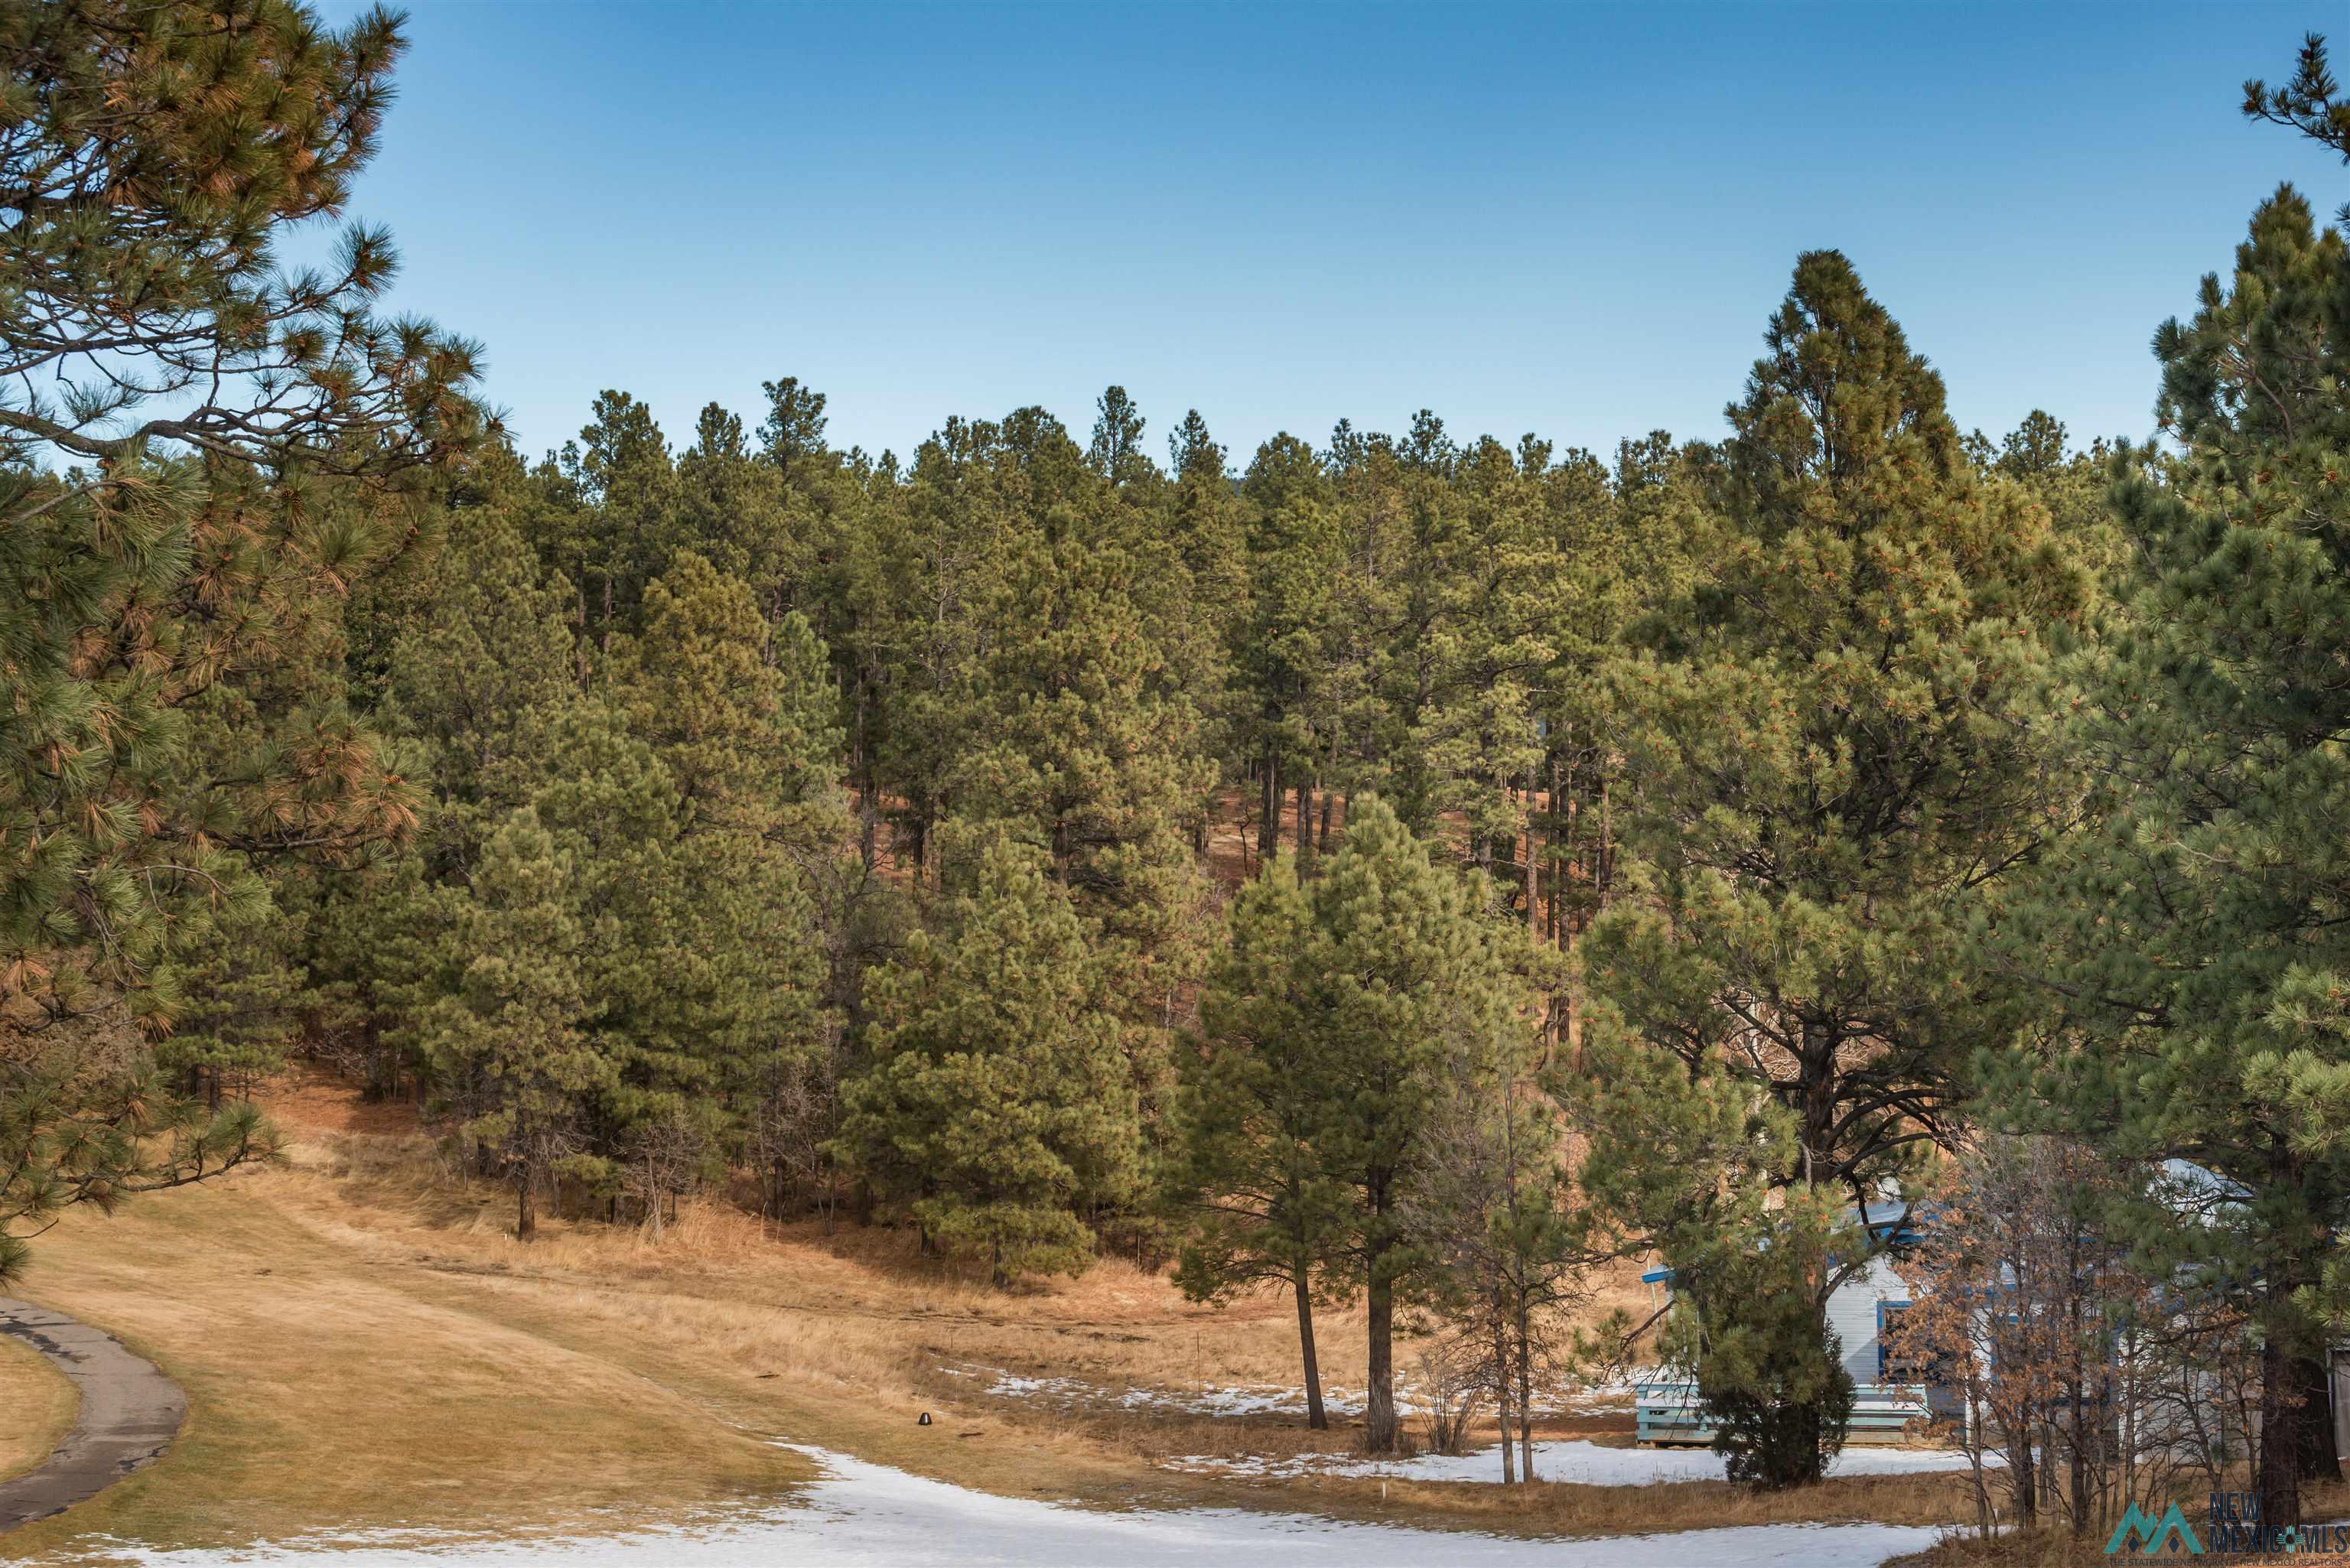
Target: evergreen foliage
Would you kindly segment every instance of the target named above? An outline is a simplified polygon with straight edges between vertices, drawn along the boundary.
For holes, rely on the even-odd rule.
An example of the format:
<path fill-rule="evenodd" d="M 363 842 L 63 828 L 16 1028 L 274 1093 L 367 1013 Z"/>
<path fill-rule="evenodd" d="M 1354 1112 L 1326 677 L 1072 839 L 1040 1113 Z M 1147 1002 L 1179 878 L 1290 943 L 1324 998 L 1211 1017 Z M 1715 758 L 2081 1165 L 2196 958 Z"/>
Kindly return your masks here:
<path fill-rule="evenodd" d="M 2329 1443 L 2304 1459 L 2300 1435 L 2325 1422 L 2304 1391 L 2323 1385 L 2324 1325 L 2337 1319 L 2323 1243 L 2350 1214 L 2350 1149 L 2340 1134 L 2350 1068 L 2340 1010 L 2350 963 L 2336 932 L 2350 879 L 2332 824 L 2346 789 L 2341 659 L 2350 639 L 2350 531 L 2342 499 L 2350 418 L 2343 389 L 2350 338 L 2350 265 L 2339 234 L 2317 229 L 2307 202 L 2288 188 L 2261 204 L 2229 278 L 2206 277 L 2197 315 L 2158 332 L 2163 419 L 2182 450 L 2175 462 L 2123 466 L 2111 504 L 2148 566 L 2117 635 L 2082 656 L 2077 713 L 2065 736 L 2102 790 L 2095 830 L 2071 836 L 2006 935 L 2012 969 L 2047 977 L 2062 1004 L 2006 1098 L 2028 1122 L 2051 1117 L 2127 1168 L 2188 1158 L 2242 1193 L 2205 1225 L 2175 1224 L 2176 1183 L 2142 1184 L 2135 1235 L 2149 1260 L 2259 1282 L 2251 1303 L 2264 1346 L 2260 1498 L 2264 1520 L 2296 1520 L 2302 1473 L 2334 1471 Z"/>
<path fill-rule="evenodd" d="M 872 1068 L 847 1089 L 840 1141 L 879 1192 L 905 1207 L 936 1244 L 984 1257 L 998 1283 L 1024 1274 L 1081 1272 L 1090 1260 L 1091 1240 L 1080 1214 L 1132 1198 L 1139 1176 L 1139 1110 L 1122 1063 L 1120 1033 L 1087 926 L 1035 853 L 997 835 L 971 850 L 967 885 L 950 895 L 936 933 L 914 932 L 901 958 L 871 976 Z"/>
<path fill-rule="evenodd" d="M 1236 462 L 1194 409 L 1167 436 L 1115 385 L 1081 441 L 1042 408 L 946 421 L 904 461 L 830 445 L 826 394 L 782 375 L 748 415 L 708 403 L 675 445 L 650 405 L 608 388 L 563 450 L 528 465 L 476 403 L 471 344 L 377 309 L 395 268 L 387 236 L 356 227 L 317 268 L 282 265 L 287 235 L 343 210 L 376 144 L 402 32 L 380 11 L 333 30 L 286 0 L 0 5 L 0 1282 L 64 1209 L 201 1179 L 276 1151 L 247 1096 L 296 1052 L 352 1070 L 369 1095 L 411 1096 L 473 1178 L 509 1184 L 517 1233 L 590 1217 L 660 1228 L 681 1195 L 752 1173 L 763 1212 L 911 1223 L 910 1247 L 982 1262 L 999 1286 L 1130 1251 L 1202 1302 L 1278 1285 L 1295 1301 L 1312 1426 L 1324 1426 L 1315 1311 L 1360 1299 L 1368 1318 L 1368 1448 L 1395 1448 L 1398 1313 L 1434 1320 L 1500 1409 L 1507 1477 L 1532 1477 L 1538 1386 L 1593 1345 L 1561 1328 L 1599 1262 L 1653 1251 L 1676 1280 L 1656 1353 L 1690 1372 L 1742 1484 L 1806 1485 L 1834 1459 L 1853 1400 L 1826 1302 L 1898 1243 L 1864 1218 L 1991 1123 L 2057 1130 L 2088 1160 L 2141 1303 L 2182 1276 L 2213 1283 L 2262 1360 L 2261 1516 L 2285 1526 L 2333 1458 L 2319 1409 L 2328 1343 L 2350 1313 L 2350 951 L 2343 948 L 2350 628 L 2350 256 L 2290 186 L 2261 205 L 2231 270 L 2156 336 L 2165 445 L 2085 443 L 2039 409 L 2002 439 L 1958 434 L 1939 378 L 1837 251 L 1805 253 L 1719 444 L 1654 431 L 1599 455 L 1453 431 L 1426 409 L 1393 435 L 1339 421 L 1321 450 L 1284 432 Z M 2339 88 L 2314 36 L 2284 85 L 2246 84 L 2242 109 L 2350 159 Z"/>
<path fill-rule="evenodd" d="M 1257 1189 L 1239 1200 L 1244 1231 L 1235 1235 L 1230 1208 L 1203 1225 L 1186 1259 L 1191 1288 L 1212 1293 L 1239 1272 L 1282 1271 L 1295 1285 L 1325 1249 L 1342 1261 L 1367 1304 L 1369 1381 L 1365 1440 L 1375 1452 L 1393 1449 L 1398 1430 L 1393 1365 L 1395 1307 L 1426 1262 L 1405 1220 L 1408 1194 L 1431 1156 L 1429 1134 L 1445 1069 L 1462 1056 L 1493 1050 L 1507 1033 L 1526 1028 L 1516 982 L 1504 964 L 1503 930 L 1484 918 L 1461 877 L 1440 866 L 1378 796 L 1356 801 L 1344 846 L 1305 888 L 1277 865 L 1253 898 L 1211 995 L 1218 1031 L 1190 1078 L 1200 1122 L 1191 1152 L 1201 1189 L 1217 1198 L 1228 1182 Z"/>
<path fill-rule="evenodd" d="M 203 1012 L 170 1075 L 198 1077 L 264 1044 L 268 1026 L 222 1018 L 227 987 L 283 993 L 298 983 L 269 918 L 270 877 L 291 859 L 349 860 L 412 830 L 418 801 L 343 699 L 338 604 L 353 577 L 388 565 L 432 524 L 421 499 L 481 437 L 473 346 L 418 321 L 379 318 L 372 308 L 397 269 L 388 235 L 354 226 L 319 268 L 285 268 L 278 246 L 291 229 L 341 208 L 373 151 L 402 36 L 396 17 L 373 10 L 338 33 L 284 0 L 237 0 L 225 5 L 24 5 L 0 15 L 0 195 L 13 214 L 0 245 L 0 1096 L 10 1147 L 0 1158 L 0 1272 L 22 1262 L 17 1229 L 43 1227 L 61 1206 L 198 1178 L 269 1148 L 249 1112 L 177 1104 L 146 1048 L 193 1006 Z"/>
<path fill-rule="evenodd" d="M 2014 490 L 1978 483 L 1944 410 L 1942 384 L 1838 254 L 1804 255 L 1731 419 L 1709 571 L 1618 675 L 1635 896 L 1595 928 L 1586 954 L 1594 986 L 1634 1034 L 1701 1075 L 1731 1074 L 1792 1117 L 1786 1161 L 1762 1179 L 1856 1209 L 1913 1183 L 1926 1149 L 1950 1131 L 1970 1054 L 2002 1036 L 2002 1011 L 1970 984 L 1962 951 L 1968 922 L 1991 888 L 2061 826 L 2069 778 L 2032 738 L 2050 628 L 2080 617 L 2090 589 L 2053 541 L 2046 516 Z M 1822 1394 L 1811 1418 L 1825 1435 L 1836 1408 L 1824 1384 L 1769 1372 L 1756 1397 Z M 1809 1342 L 1820 1340 L 1836 1270 L 1813 1268 Z M 1732 1342 L 1731 1324 L 1715 1322 L 1700 1337 L 1708 1349 Z M 1752 1428 L 1782 1448 L 1775 1417 Z"/>

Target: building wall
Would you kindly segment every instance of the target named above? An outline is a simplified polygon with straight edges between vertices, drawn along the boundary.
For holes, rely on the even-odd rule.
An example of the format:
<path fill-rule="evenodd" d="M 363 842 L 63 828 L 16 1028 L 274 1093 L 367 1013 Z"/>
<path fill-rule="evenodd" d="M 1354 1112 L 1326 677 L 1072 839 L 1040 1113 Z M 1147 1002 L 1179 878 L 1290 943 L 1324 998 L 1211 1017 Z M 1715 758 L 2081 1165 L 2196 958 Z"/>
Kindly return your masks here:
<path fill-rule="evenodd" d="M 1843 1285 L 1829 1299 L 1827 1314 L 1829 1327 L 1841 1340 L 1843 1366 L 1855 1384 L 1865 1387 L 1880 1383 L 1878 1303 L 1885 1301 L 1904 1302 L 1911 1300 L 1910 1290 L 1884 1258 L 1871 1262 L 1866 1272 Z"/>

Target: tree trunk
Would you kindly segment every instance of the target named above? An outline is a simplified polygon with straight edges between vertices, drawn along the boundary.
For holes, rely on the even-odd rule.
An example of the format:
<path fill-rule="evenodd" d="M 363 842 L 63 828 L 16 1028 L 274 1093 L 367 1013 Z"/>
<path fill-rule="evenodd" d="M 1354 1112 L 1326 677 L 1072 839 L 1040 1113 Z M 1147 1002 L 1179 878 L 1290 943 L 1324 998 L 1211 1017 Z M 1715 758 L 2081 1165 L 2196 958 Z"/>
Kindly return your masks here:
<path fill-rule="evenodd" d="M 1530 941 L 1539 942 L 1540 934 L 1540 905 L 1539 831 L 1534 807 L 1536 780 L 1534 766 L 1529 764 L 1524 796 L 1527 814 L 1527 825 L 1524 838 L 1525 874 L 1524 880 L 1526 929 Z"/>
<path fill-rule="evenodd" d="M 1261 860 L 1269 863 L 1275 857 L 1278 844 L 1282 799 L 1277 759 L 1269 755 L 1264 759 L 1261 794 L 1261 818 L 1258 840 L 1258 853 Z"/>
<path fill-rule="evenodd" d="M 517 1185 L 517 1240 L 525 1241 L 532 1241 L 536 1233 L 533 1174 L 528 1166 L 525 1163 Z"/>
<path fill-rule="evenodd" d="M 1534 1450 L 1531 1415 L 1531 1316 L 1527 1303 L 1522 1297 L 1517 1306 L 1517 1373 L 1522 1451 L 1521 1475 L 1526 1483 L 1535 1480 Z"/>
<path fill-rule="evenodd" d="M 1299 867 L 1303 869 L 1308 857 L 1311 846 L 1310 833 L 1312 814 L 1313 789 L 1310 782 L 1300 782 L 1295 789 L 1296 811 L 1294 836 L 1295 850 Z"/>
<path fill-rule="evenodd" d="M 1596 909 L 1603 913 L 1607 909 L 1612 883 L 1614 865 L 1610 782 L 1603 775 L 1600 791 L 1600 815 L 1599 843 L 1596 870 Z"/>
<path fill-rule="evenodd" d="M 2322 1350 L 2316 1354 L 2294 1356 L 2295 1380 L 2303 1391 L 2303 1417 L 2298 1456 L 2298 1474 L 2303 1480 L 2337 1481 L 2343 1479 L 2336 1442 L 2329 1356 Z"/>
<path fill-rule="evenodd" d="M 868 704 L 861 696 L 857 707 L 856 747 L 858 760 L 858 838 L 861 867 L 869 873 L 875 866 L 878 847 L 878 815 L 877 785 L 874 750 L 868 728 Z"/>
<path fill-rule="evenodd" d="M 2086 1535 L 2090 1521 L 2088 1494 L 2090 1460 L 2083 1405 L 2085 1387 L 2078 1372 L 2077 1350 L 2074 1375 L 2067 1378 L 2065 1391 L 2071 1408 L 2069 1483 L 2070 1532 L 2077 1539 Z"/>
<path fill-rule="evenodd" d="M 1513 1438 L 1512 1426 L 1512 1376 L 1507 1331 L 1497 1302 L 1492 1348 L 1495 1374 L 1495 1386 L 1503 1485 L 1515 1485 Z"/>
<path fill-rule="evenodd" d="M 2037 1515 L 2036 1502 L 2035 1461 L 2033 1432 L 2027 1417 L 2012 1422 L 2002 1422 L 2007 1432 L 2007 1449 L 2011 1463 L 2018 1528 L 2028 1532 L 2035 1525 Z"/>
<path fill-rule="evenodd" d="M 1381 1249 L 1371 1256 L 1367 1293 L 1367 1382 L 1365 1443 L 1367 1451 L 1377 1454 L 1393 1453 L 1397 1444 L 1399 1424 L 1394 1399 L 1392 1350 L 1394 1285 L 1381 1268 Z"/>
<path fill-rule="evenodd" d="M 1328 1425 L 1320 1381 L 1315 1338 L 1311 1297 L 1307 1273 L 1302 1269 L 1294 1280 L 1309 1429 L 1325 1431 Z"/>
<path fill-rule="evenodd" d="M 2067 1335 L 2070 1346 L 2066 1387 L 2071 1417 L 2069 1501 L 2071 1533 L 2077 1539 L 2086 1535 L 2090 1522 L 2088 1499 L 2090 1459 L 2084 1397 L 2086 1391 L 2082 1319 L 2083 1306 L 2079 1266 L 2079 1239 L 2076 1233 L 2068 1233 L 2065 1242 Z"/>
<path fill-rule="evenodd" d="M 2303 1390 L 2300 1386 L 2295 1359 L 2277 1335 L 2265 1341 L 2262 1354 L 2261 1428 L 2259 1463 L 2255 1481 L 2260 1523 L 2266 1531 L 2297 1528 L 2301 1521 L 2300 1466 L 2302 1457 Z M 2278 1289 L 2273 1281 L 2269 1287 L 2272 1296 Z"/>

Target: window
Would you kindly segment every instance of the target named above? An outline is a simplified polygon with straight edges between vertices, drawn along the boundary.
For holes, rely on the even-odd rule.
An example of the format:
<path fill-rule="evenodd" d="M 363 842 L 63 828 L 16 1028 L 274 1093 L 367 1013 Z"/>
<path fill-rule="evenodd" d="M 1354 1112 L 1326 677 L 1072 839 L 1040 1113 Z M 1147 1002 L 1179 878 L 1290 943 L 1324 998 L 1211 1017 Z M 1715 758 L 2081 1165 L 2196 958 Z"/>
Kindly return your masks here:
<path fill-rule="evenodd" d="M 1913 1303 L 1907 1301 L 1879 1301 L 1877 1304 L 1877 1382 L 1881 1385 L 1917 1381 L 1915 1362 L 1904 1348 L 1888 1344 L 1889 1336 L 1898 1335 L 1901 1320 Z"/>

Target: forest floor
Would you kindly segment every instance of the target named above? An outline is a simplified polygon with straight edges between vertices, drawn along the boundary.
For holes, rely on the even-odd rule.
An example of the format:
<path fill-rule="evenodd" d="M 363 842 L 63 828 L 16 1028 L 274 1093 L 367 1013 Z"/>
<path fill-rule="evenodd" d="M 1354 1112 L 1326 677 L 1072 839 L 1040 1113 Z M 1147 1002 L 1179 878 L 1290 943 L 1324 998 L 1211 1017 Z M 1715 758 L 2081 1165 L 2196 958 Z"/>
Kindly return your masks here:
<path fill-rule="evenodd" d="M 722 1205 L 689 1206 L 658 1241 L 633 1229 L 548 1220 L 534 1243 L 513 1239 L 508 1192 L 452 1175 L 401 1106 L 368 1105 L 331 1077 L 303 1072 L 275 1086 L 264 1103 L 293 1144 L 287 1166 L 141 1199 L 113 1218 L 78 1212 L 42 1240 L 20 1294 L 111 1331 L 182 1384 L 192 1406 L 182 1437 L 163 1459 L 75 1510 L 0 1538 L 0 1559 L 129 1560 L 143 1549 L 330 1541 L 383 1530 L 501 1538 L 672 1525 L 838 1483 L 799 1443 L 977 1492 L 1110 1509 L 1228 1509 L 1521 1536 L 1603 1536 L 1700 1528 L 1853 1521 L 1929 1527 L 1967 1516 L 1965 1477 L 1913 1469 L 1842 1475 L 1801 1494 L 1757 1498 L 1711 1480 L 1673 1480 L 1701 1456 L 1657 1455 L 1659 1484 L 1474 1485 L 1406 1466 L 1382 1471 L 1356 1463 L 1354 1422 L 1311 1433 L 1285 1394 L 1298 1383 L 1293 1303 L 1274 1293 L 1217 1310 L 1184 1302 L 1165 1277 L 1107 1259 L 1084 1277 L 1001 1292 L 959 1266 L 919 1258 L 908 1231 L 769 1225 Z M 1575 1454 L 1557 1472 L 1614 1482 L 1634 1463 L 1628 1406 L 1604 1397 L 1555 1410 L 1537 1425 L 1545 1459 Z M 56 1393 L 19 1435 L 16 1388 L 48 1389 L 42 1368 L 0 1358 L 0 1459 L 47 1444 Z M 1340 1391 L 1362 1387 L 1360 1315 L 1332 1312 L 1320 1324 L 1326 1379 Z M 1596 1305 L 1634 1304 L 1628 1280 L 1610 1282 Z"/>

